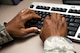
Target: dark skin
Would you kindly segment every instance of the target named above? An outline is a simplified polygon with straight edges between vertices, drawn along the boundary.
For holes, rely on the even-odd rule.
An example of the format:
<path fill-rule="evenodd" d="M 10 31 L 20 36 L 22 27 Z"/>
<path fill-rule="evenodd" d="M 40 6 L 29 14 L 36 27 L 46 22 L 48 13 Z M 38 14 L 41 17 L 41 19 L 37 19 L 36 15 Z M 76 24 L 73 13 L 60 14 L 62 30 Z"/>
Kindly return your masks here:
<path fill-rule="evenodd" d="M 27 9 L 25 9 L 21 11 L 18 13 L 19 14 L 15 16 L 11 21 L 6 24 L 6 29 L 13 37 L 17 38 L 21 38 L 25 36 L 30 33 L 34 32 L 38 32 L 38 28 L 36 27 L 25 28 L 24 24 L 29 20 L 33 19 L 31 18 L 40 19 L 41 17 L 37 15 L 34 11 Z"/>
<path fill-rule="evenodd" d="M 6 29 L 8 32 L 8 33 L 12 34 L 10 35 L 16 38 L 21 38 L 25 36 L 30 33 L 34 32 L 38 32 L 38 28 L 36 27 L 25 28 L 24 24 L 29 20 L 34 19 L 32 18 L 38 19 L 42 18 L 41 17 L 37 15 L 34 11 L 27 9 L 20 11 L 17 16 L 14 17 L 11 21 L 6 24 Z M 61 14 L 52 13 L 50 17 L 47 16 L 44 21 L 44 23 L 40 33 L 40 37 L 43 42 L 49 37 L 52 36 L 64 36 L 62 37 L 66 36 L 67 32 L 67 26 L 65 18 L 60 15 Z"/>
<path fill-rule="evenodd" d="M 67 26 L 65 18 L 60 15 L 61 14 L 52 13 L 51 16 L 47 16 L 44 21 L 43 28 L 42 26 L 40 37 L 41 38 L 43 42 L 49 37 L 52 36 L 61 36 L 65 37 L 67 34 Z M 46 28 L 46 26 L 47 26 L 47 27 Z"/>

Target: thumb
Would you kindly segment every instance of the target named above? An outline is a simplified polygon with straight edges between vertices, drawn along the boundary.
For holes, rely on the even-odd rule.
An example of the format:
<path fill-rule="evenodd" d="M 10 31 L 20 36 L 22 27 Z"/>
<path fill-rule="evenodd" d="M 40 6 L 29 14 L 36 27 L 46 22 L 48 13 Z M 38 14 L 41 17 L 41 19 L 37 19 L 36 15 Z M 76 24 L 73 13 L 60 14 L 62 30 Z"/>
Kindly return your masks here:
<path fill-rule="evenodd" d="M 38 28 L 36 27 L 32 27 L 28 28 L 24 29 L 24 30 L 26 33 L 27 34 L 35 32 L 38 32 Z"/>

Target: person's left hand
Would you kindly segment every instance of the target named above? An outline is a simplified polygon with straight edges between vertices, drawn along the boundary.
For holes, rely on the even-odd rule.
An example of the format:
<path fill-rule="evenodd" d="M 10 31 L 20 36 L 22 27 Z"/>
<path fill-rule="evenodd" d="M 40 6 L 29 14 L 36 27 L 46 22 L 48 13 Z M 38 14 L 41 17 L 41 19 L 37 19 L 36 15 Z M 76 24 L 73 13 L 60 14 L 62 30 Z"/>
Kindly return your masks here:
<path fill-rule="evenodd" d="M 31 20 L 33 18 L 37 19 L 38 17 L 40 20 L 41 17 L 37 15 L 34 11 L 27 9 L 23 10 L 22 11 L 18 13 L 18 15 L 14 17 L 11 21 L 6 24 L 6 29 L 8 32 L 9 33 L 14 37 L 19 38 L 20 38 L 28 34 L 33 32 L 37 32 L 39 30 L 35 27 L 25 28 L 24 24 L 29 20 Z"/>
<path fill-rule="evenodd" d="M 63 16 L 59 15 L 61 14 L 51 13 L 51 16 L 48 16 L 45 18 L 43 26 L 41 30 L 40 37 L 43 42 L 49 37 L 51 36 L 55 37 L 53 36 L 60 36 L 65 37 L 67 34 L 67 27 L 66 20 Z"/>

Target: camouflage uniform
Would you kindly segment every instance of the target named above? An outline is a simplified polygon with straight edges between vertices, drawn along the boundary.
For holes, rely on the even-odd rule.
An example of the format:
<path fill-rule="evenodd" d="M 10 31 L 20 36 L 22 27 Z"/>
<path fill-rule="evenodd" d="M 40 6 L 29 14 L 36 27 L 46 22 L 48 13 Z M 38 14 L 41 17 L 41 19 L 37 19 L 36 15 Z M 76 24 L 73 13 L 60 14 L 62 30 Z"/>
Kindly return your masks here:
<path fill-rule="evenodd" d="M 52 37 L 47 38 L 45 42 L 44 43 L 44 53 L 76 53 L 73 46 L 72 42 L 68 39 L 64 37 L 54 36 L 56 37 L 50 36 Z M 13 40 L 13 39 L 6 30 L 4 24 L 1 25 L 0 23 L 0 46 L 4 44 Z"/>
<path fill-rule="evenodd" d="M 54 36 L 52 36 L 47 39 L 46 40 L 44 43 L 44 53 L 76 53 L 73 45 L 71 41 L 71 40 L 68 39 L 64 37 L 56 36 L 52 37 Z"/>
<path fill-rule="evenodd" d="M 4 24 L 0 24 L 0 47 L 1 49 L 1 45 L 2 45 L 13 40 L 13 39 L 6 30 Z"/>

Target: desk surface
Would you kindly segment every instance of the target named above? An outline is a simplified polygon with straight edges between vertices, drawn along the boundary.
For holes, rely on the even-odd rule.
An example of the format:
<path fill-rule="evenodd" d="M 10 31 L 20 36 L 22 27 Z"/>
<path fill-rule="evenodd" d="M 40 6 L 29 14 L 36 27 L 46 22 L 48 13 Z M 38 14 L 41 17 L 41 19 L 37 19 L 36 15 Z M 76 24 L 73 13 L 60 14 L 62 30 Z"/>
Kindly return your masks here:
<path fill-rule="evenodd" d="M 0 53 L 43 53 L 43 47 L 42 42 L 39 37 L 39 35 L 32 37 L 28 39 L 21 40 L 17 40 L 10 44 L 9 44 L 4 48 L 0 51 Z M 37 3 L 37 1 L 42 2 L 57 3 L 62 3 L 62 0 L 23 0 L 23 1 L 18 4 L 20 5 L 0 5 L 0 23 L 7 22 L 11 20 L 18 12 L 24 8 L 27 8 L 32 2 L 36 1 Z M 75 47 L 75 51 L 76 49 L 77 53 L 80 53 L 80 49 L 79 51 L 80 47 L 80 44 L 74 43 L 73 43 Z"/>

